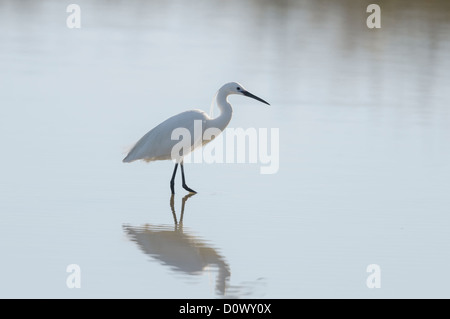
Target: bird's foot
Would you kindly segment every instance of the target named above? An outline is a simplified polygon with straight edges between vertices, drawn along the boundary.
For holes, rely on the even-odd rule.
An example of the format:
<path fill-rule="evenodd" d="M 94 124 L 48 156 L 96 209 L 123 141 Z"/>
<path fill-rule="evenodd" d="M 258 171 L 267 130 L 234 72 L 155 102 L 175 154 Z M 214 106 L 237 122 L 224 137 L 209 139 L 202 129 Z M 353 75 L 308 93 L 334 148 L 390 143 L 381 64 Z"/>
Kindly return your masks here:
<path fill-rule="evenodd" d="M 186 184 L 183 184 L 182 187 L 189 192 L 192 193 L 196 194 L 197 192 L 188 187 Z"/>

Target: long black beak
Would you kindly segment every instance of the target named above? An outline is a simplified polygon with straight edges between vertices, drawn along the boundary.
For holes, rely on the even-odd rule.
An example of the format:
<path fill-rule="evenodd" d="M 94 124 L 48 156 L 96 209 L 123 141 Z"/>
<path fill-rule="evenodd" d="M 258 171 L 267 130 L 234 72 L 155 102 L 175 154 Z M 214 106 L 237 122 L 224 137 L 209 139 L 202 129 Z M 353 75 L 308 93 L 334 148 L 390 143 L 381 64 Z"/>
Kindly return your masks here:
<path fill-rule="evenodd" d="M 247 91 L 242 91 L 242 94 L 248 97 L 252 98 L 268 105 L 270 105 L 269 103 L 262 99 L 258 97 Z"/>

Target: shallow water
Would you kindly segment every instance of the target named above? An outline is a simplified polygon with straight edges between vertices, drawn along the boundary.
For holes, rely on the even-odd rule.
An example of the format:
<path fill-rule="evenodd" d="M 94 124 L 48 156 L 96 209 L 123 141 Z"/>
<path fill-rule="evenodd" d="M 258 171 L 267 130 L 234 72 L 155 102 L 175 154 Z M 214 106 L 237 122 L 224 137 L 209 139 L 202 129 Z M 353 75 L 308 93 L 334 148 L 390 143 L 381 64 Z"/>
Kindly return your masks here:
<path fill-rule="evenodd" d="M 406 297 L 449 297 L 450 191 L 450 94 L 450 9 L 448 1 L 410 1 L 382 2 L 382 29 L 373 30 L 366 28 L 366 1 L 199 1 L 194 4 L 181 1 L 76 1 L 81 7 L 81 29 L 66 28 L 66 5 L 57 1 L 5 1 L 0 2 L 0 43 L 0 140 L 3 151 L 1 158 L 0 245 L 0 297 L 18 297 L 259 298 L 346 297 L 377 298 Z M 122 164 L 127 149 L 151 128 L 172 115 L 194 107 L 208 111 L 214 94 L 224 82 L 239 81 L 250 91 L 271 103 L 271 108 L 245 97 L 230 97 L 234 110 L 230 128 L 279 128 L 279 171 L 270 175 L 260 174 L 260 164 L 186 164 L 187 183 L 199 193 L 188 198 L 177 177 L 176 195 L 171 199 L 169 185 L 173 163 L 165 162 Z M 366 284 L 369 264 L 379 264 L 381 271 L 381 289 L 369 289 Z M 81 288 L 68 289 L 66 282 L 69 264 L 78 264 L 81 270 Z"/>

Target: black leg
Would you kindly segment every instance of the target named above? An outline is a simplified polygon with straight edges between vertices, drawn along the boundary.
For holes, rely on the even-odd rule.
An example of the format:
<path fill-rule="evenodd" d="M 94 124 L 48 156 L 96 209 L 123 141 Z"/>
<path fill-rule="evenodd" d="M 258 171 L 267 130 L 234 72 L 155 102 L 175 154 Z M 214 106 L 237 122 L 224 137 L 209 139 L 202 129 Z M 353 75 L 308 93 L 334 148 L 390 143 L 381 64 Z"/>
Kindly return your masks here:
<path fill-rule="evenodd" d="M 176 174 L 178 166 L 178 163 L 176 163 L 174 169 L 172 177 L 170 183 L 171 190 L 172 194 L 175 194 L 174 189 L 174 181 Z"/>
<path fill-rule="evenodd" d="M 182 175 L 182 187 L 186 190 L 192 193 L 197 193 L 197 192 L 188 187 L 185 182 L 184 167 L 183 162 L 180 163 Z"/>

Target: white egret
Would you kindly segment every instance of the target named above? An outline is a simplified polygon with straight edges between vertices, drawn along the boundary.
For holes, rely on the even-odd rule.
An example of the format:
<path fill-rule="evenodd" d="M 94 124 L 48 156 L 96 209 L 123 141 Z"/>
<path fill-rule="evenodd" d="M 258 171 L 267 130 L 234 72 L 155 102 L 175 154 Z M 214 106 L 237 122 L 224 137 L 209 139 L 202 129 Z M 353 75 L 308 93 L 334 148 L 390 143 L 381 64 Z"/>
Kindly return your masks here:
<path fill-rule="evenodd" d="M 132 162 L 136 160 L 143 160 L 149 162 L 159 160 L 167 160 L 172 159 L 176 160 L 175 165 L 170 183 L 172 194 L 174 194 L 174 181 L 179 163 L 180 164 L 182 176 L 182 187 L 186 190 L 192 193 L 197 193 L 186 185 L 184 172 L 183 157 L 196 148 L 209 142 L 213 139 L 203 139 L 203 132 L 209 128 L 215 128 L 222 132 L 231 120 L 233 110 L 227 99 L 229 95 L 235 94 L 247 96 L 269 105 L 269 103 L 258 97 L 248 92 L 241 84 L 235 82 L 231 82 L 222 86 L 217 93 L 216 101 L 221 114 L 215 118 L 211 118 L 203 110 L 194 110 L 186 111 L 171 117 L 160 124 L 151 130 L 138 141 L 123 160 L 123 162 Z M 189 150 L 183 153 L 177 158 L 173 158 L 172 151 L 178 140 L 172 138 L 172 132 L 179 128 L 186 128 L 190 133 L 192 138 Z M 195 137 L 194 126 L 195 121 L 201 121 L 202 125 L 202 133 L 200 137 Z"/>

